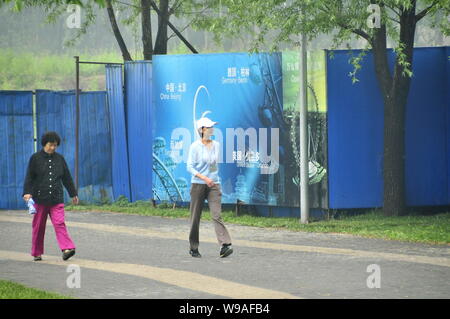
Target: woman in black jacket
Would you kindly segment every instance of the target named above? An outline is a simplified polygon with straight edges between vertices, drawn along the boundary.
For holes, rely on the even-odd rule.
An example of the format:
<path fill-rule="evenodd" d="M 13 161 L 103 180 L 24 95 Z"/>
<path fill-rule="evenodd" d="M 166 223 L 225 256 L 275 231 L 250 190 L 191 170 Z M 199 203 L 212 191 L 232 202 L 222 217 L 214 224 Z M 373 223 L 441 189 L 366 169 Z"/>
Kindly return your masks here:
<path fill-rule="evenodd" d="M 59 246 L 63 253 L 63 259 L 67 260 L 75 254 L 75 246 L 66 229 L 64 211 L 64 197 L 62 184 L 64 185 L 72 199 L 73 204 L 78 205 L 77 191 L 75 187 L 69 170 L 66 162 L 63 156 L 55 151 L 60 144 L 60 138 L 56 132 L 47 132 L 42 136 L 41 143 L 43 147 L 40 151 L 32 155 L 29 161 L 24 185 L 23 198 L 26 202 L 31 198 L 34 199 L 36 211 L 32 224 L 32 246 L 31 253 L 35 261 L 43 260 L 41 256 L 44 251 L 44 239 L 47 216 L 49 215 L 55 230 L 56 235 Z"/>

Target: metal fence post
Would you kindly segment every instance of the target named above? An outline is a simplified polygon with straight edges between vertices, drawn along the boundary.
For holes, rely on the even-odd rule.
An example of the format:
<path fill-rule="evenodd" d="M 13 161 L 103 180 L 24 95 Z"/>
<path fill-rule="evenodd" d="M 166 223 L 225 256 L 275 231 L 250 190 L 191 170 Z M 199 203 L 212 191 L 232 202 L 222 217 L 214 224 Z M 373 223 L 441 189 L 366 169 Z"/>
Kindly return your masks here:
<path fill-rule="evenodd" d="M 79 95 L 80 91 L 79 86 L 79 56 L 75 56 L 76 72 L 76 90 L 75 94 L 76 100 L 76 113 L 75 134 L 75 186 L 78 191 L 79 181 L 79 120 L 80 116 L 79 107 Z"/>

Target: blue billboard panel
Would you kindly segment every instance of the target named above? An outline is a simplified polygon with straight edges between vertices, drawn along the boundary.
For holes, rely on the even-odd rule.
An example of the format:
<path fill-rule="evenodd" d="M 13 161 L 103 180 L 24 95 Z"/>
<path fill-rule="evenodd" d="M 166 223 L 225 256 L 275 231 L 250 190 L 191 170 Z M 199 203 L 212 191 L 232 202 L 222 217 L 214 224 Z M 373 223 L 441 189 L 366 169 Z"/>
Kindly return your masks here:
<path fill-rule="evenodd" d="M 153 63 L 153 112 L 152 125 L 153 145 L 153 186 L 154 198 L 159 200 L 180 201 L 190 201 L 189 191 L 192 177 L 186 168 L 186 164 L 190 145 L 200 138 L 195 128 L 196 121 L 205 116 L 219 123 L 215 126 L 213 139 L 220 143 L 219 162 L 219 174 L 221 181 L 223 203 L 235 203 L 239 200 L 249 204 L 299 206 L 299 185 L 296 155 L 298 140 L 298 117 L 295 104 L 289 109 L 283 110 L 283 99 L 286 95 L 283 91 L 283 74 L 285 70 L 281 53 L 261 54 L 234 53 L 230 54 L 184 55 L 155 56 Z M 290 65 L 295 65 L 294 60 Z"/>

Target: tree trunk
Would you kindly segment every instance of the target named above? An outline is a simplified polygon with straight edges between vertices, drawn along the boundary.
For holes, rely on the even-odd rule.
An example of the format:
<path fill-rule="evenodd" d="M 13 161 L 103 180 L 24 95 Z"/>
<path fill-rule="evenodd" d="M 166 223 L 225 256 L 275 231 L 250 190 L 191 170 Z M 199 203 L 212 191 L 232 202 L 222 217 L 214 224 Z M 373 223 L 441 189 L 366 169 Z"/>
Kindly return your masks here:
<path fill-rule="evenodd" d="M 410 85 L 410 76 L 404 73 L 404 66 L 400 63 L 401 59 L 397 56 L 392 77 L 388 64 L 386 45 L 386 29 L 383 24 L 374 34 L 373 49 L 376 72 L 382 93 L 384 102 L 384 146 L 383 153 L 384 157 L 383 172 L 384 187 L 383 198 L 383 211 L 386 216 L 397 216 L 406 214 L 405 181 L 405 118 L 407 102 Z M 415 0 L 412 6 L 409 10 L 403 10 L 400 19 L 400 44 L 403 45 L 403 53 L 405 56 L 405 62 L 409 64 L 409 68 L 412 68 L 414 37 L 416 25 L 415 16 Z"/>
<path fill-rule="evenodd" d="M 120 48 L 124 61 L 132 61 L 131 55 L 129 53 L 118 26 L 116 20 L 114 11 L 112 5 L 111 0 L 106 0 L 106 5 L 109 18 L 112 29 L 117 42 Z"/>
<path fill-rule="evenodd" d="M 163 17 L 158 14 L 158 29 L 157 36 L 155 44 L 155 54 L 167 54 L 168 32 L 168 26 L 167 21 L 169 21 L 170 14 L 169 13 L 169 0 L 160 0 L 159 5 L 159 9 Z"/>
<path fill-rule="evenodd" d="M 142 12 L 141 14 L 142 18 L 142 32 L 143 52 L 144 60 L 152 60 L 153 51 L 152 38 L 151 17 L 150 4 L 150 0 L 141 0 L 141 4 Z"/>
<path fill-rule="evenodd" d="M 406 100 L 395 96 L 385 101 L 384 114 L 384 162 L 383 169 L 384 191 L 383 196 L 384 202 L 383 209 L 385 216 L 394 216 L 403 215 L 405 211 L 405 132 L 404 128 L 405 122 L 405 116 Z"/>

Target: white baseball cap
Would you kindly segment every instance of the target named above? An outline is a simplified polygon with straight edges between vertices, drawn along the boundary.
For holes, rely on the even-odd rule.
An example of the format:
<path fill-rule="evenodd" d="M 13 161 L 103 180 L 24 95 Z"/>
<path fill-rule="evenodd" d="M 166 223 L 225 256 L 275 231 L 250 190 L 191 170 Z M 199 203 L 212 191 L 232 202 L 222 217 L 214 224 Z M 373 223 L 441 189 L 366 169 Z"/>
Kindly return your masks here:
<path fill-rule="evenodd" d="M 197 128 L 198 129 L 205 127 L 209 128 L 214 126 L 215 125 L 219 123 L 217 122 L 215 122 L 210 119 L 206 117 L 202 117 L 196 122 Z"/>

